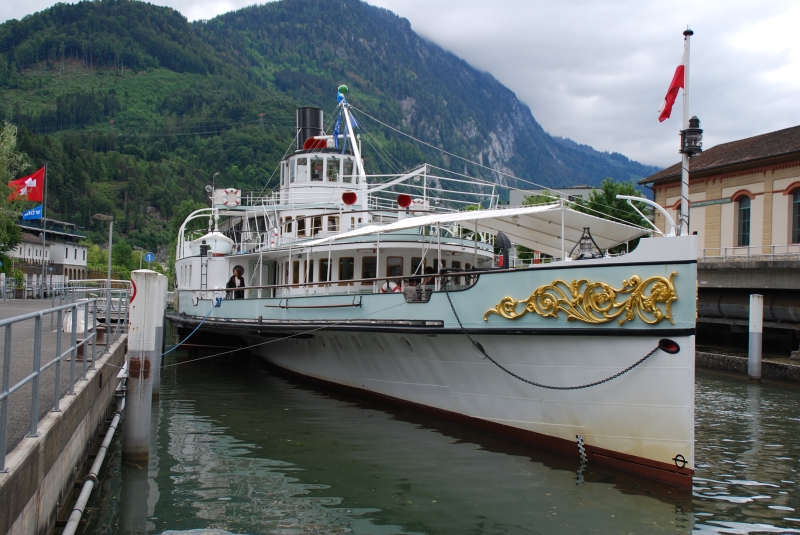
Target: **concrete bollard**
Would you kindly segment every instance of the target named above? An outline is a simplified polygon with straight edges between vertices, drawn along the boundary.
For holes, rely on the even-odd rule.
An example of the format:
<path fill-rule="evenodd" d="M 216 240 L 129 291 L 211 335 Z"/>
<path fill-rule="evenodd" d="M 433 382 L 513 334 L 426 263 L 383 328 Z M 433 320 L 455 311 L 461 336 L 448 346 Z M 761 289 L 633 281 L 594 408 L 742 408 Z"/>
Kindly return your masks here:
<path fill-rule="evenodd" d="M 157 295 L 162 299 L 154 313 L 157 314 L 155 334 L 155 349 L 153 353 L 152 366 L 153 381 L 152 388 L 152 400 L 158 400 L 160 396 L 160 386 L 161 382 L 160 373 L 162 362 L 162 357 L 164 342 L 164 328 L 166 304 L 168 285 L 167 278 L 162 276 L 158 279 L 160 284 Z"/>
<path fill-rule="evenodd" d="M 167 296 L 160 294 L 166 292 L 166 277 L 150 270 L 137 270 L 130 273 L 134 292 L 131 296 L 127 348 L 129 367 L 126 396 L 126 414 L 123 429 L 122 455 L 124 459 L 134 461 L 145 461 L 149 458 L 153 378 L 160 370 L 154 366 L 154 357 L 160 357 L 160 344 L 156 344 L 157 326 L 163 314 L 163 304 Z"/>
<path fill-rule="evenodd" d="M 758 383 L 761 381 L 762 351 L 763 315 L 763 296 L 758 294 L 751 294 L 749 308 L 749 342 L 748 365 L 748 377 L 750 382 Z"/>

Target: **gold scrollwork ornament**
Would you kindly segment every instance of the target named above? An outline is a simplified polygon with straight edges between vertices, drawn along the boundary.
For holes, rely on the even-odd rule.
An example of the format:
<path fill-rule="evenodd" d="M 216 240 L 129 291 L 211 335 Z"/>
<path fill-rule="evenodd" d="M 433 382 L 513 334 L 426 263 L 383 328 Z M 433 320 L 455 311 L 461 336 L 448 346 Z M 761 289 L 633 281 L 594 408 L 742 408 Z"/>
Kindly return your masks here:
<path fill-rule="evenodd" d="M 567 320 L 595 324 L 606 323 L 615 319 L 621 325 L 638 317 L 647 324 L 654 325 L 666 319 L 673 323 L 671 305 L 677 298 L 673 281 L 678 272 L 672 272 L 669 278 L 661 276 L 653 276 L 642 281 L 640 276 L 635 275 L 628 280 L 623 280 L 622 287 L 617 289 L 604 282 L 592 282 L 587 279 L 573 280 L 570 284 L 562 280 L 554 280 L 551 284 L 540 286 L 526 299 L 516 300 L 511 297 L 506 297 L 484 314 L 484 321 L 488 321 L 488 315 L 497 314 L 507 319 L 515 320 L 530 312 L 545 317 L 558 318 L 560 313 L 566 314 Z M 520 304 L 525 304 L 525 308 L 518 312 L 516 307 Z M 623 296 L 628 296 L 623 300 L 617 300 Z"/>

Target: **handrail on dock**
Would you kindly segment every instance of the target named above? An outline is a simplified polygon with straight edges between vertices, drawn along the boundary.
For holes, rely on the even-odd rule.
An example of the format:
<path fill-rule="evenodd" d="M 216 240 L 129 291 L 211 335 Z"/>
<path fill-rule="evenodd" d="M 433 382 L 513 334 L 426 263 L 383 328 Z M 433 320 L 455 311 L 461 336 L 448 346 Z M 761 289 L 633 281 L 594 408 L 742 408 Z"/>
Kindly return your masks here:
<path fill-rule="evenodd" d="M 126 290 L 112 290 L 103 297 L 79 298 L 80 293 L 70 289 L 72 296 L 71 302 L 50 308 L 0 320 L 0 327 L 4 333 L 2 388 L 0 392 L 0 473 L 9 472 L 5 462 L 7 453 L 9 397 L 27 384 L 31 384 L 30 427 L 26 438 L 38 437 L 40 380 L 43 372 L 51 367 L 55 369 L 53 412 L 60 412 L 61 390 L 61 363 L 64 358 L 69 359 L 69 383 L 66 395 L 74 395 L 76 381 L 86 381 L 87 370 L 94 370 L 98 340 L 98 313 L 105 311 L 106 337 L 106 354 L 111 346 L 127 328 L 129 303 Z M 10 385 L 13 326 L 29 320 L 34 320 L 33 359 L 32 372 L 14 385 Z M 56 347 L 54 357 L 42 366 L 42 329 L 43 321 L 49 315 L 51 319 L 51 329 L 56 318 Z M 79 347 L 84 355 L 81 370 L 75 370 Z M 69 346 L 62 351 L 62 333 L 70 334 Z M 77 339 L 79 314 L 82 314 L 82 340 Z M 66 329 L 64 324 L 65 314 L 70 324 Z M 92 289 L 93 292 L 106 292 L 106 289 Z M 112 327 L 111 316 L 116 317 Z M 115 293 L 120 294 L 115 298 L 111 297 Z M 76 371 L 81 374 L 76 379 Z"/>

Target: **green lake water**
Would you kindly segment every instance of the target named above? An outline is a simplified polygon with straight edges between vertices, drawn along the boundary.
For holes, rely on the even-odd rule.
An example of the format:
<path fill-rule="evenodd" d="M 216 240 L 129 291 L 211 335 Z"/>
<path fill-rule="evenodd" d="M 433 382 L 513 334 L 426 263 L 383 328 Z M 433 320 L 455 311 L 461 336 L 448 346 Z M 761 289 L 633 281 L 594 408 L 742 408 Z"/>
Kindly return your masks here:
<path fill-rule="evenodd" d="M 283 377 L 247 353 L 186 363 L 199 355 L 176 352 L 168 357 L 162 375 L 161 399 L 153 409 L 153 435 L 149 467 L 122 463 L 117 435 L 80 532 L 95 534 L 161 533 L 250 534 L 517 534 L 800 533 L 799 464 L 800 388 L 779 384 L 748 385 L 745 377 L 698 371 L 696 382 L 696 478 L 692 494 L 589 464 L 579 485 L 577 461 L 450 423 Z"/>

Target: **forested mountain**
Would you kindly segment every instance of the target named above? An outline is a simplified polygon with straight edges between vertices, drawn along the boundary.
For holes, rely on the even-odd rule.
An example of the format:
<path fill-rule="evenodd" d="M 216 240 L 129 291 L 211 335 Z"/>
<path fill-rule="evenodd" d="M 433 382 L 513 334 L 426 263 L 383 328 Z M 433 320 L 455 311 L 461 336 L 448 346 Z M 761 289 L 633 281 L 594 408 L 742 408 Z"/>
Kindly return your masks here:
<path fill-rule="evenodd" d="M 119 228 L 133 244 L 153 248 L 170 240 L 166 222 L 182 200 L 204 201 L 203 188 L 217 172 L 217 184 L 258 190 L 276 186 L 273 171 L 294 137 L 294 106 L 317 105 L 330 113 L 335 105 L 335 87 L 343 82 L 352 88 L 348 100 L 357 108 L 432 144 L 516 176 L 553 187 L 583 183 L 598 184 L 606 175 L 622 181 L 645 176 L 656 171 L 617 154 L 601 153 L 571 141 L 549 136 L 515 95 L 488 74 L 476 70 L 462 60 L 414 34 L 407 20 L 357 0 L 286 0 L 250 7 L 191 25 L 175 10 L 130 0 L 102 0 L 58 5 L 34 15 L 0 25 L 0 118 L 19 125 L 19 147 L 29 155 L 33 167 L 49 162 L 50 214 L 86 226 L 91 237 L 102 241 L 102 227 L 90 217 L 97 212 L 115 213 Z M 504 177 L 464 165 L 374 123 L 363 121 L 377 143 L 398 161 L 385 162 L 365 148 L 368 172 L 388 172 L 413 167 L 424 161 L 512 184 Z"/>

